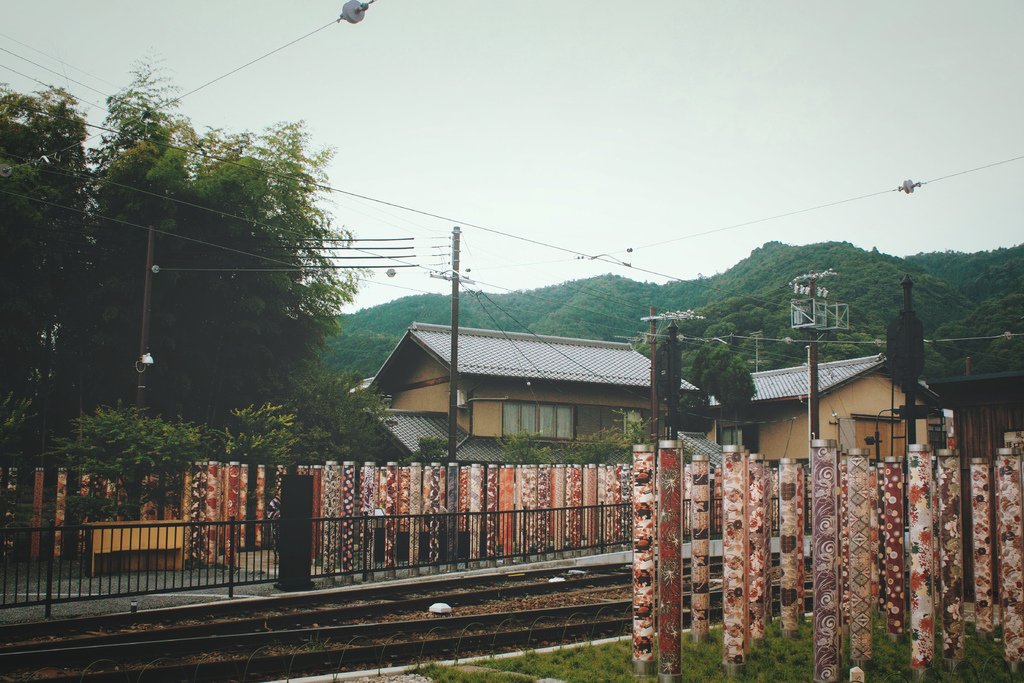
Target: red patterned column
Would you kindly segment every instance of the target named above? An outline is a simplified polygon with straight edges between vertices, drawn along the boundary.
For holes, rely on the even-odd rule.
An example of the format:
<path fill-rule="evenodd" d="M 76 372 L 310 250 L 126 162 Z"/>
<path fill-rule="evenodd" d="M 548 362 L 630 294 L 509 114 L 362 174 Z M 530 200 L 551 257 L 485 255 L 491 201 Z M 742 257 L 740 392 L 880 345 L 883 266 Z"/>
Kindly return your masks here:
<path fill-rule="evenodd" d="M 704 642 L 708 639 L 710 610 L 709 584 L 710 580 L 709 555 L 710 537 L 709 531 L 710 517 L 709 466 L 708 456 L 704 454 L 693 454 L 691 466 L 690 510 L 691 548 L 691 634 L 694 642 Z"/>
<path fill-rule="evenodd" d="M 396 516 L 398 512 L 398 467 L 396 462 L 388 462 L 385 468 L 384 509 L 385 519 L 384 550 L 384 566 L 389 571 L 394 571 L 396 567 L 396 553 L 398 522 Z"/>
<path fill-rule="evenodd" d="M 907 502 L 910 532 L 910 617 L 911 639 L 911 667 L 919 677 L 931 666 L 934 650 L 934 614 L 932 578 L 933 568 L 932 535 L 933 531 L 931 485 L 932 470 L 930 448 L 925 444 L 911 444 L 908 449 L 907 470 Z"/>
<path fill-rule="evenodd" d="M 938 464 L 936 482 L 939 498 L 940 535 L 939 540 L 940 554 L 939 573 L 942 598 L 943 658 L 946 669 L 951 671 L 964 656 L 963 591 L 963 552 L 962 535 L 960 457 L 957 450 L 939 449 L 936 453 Z"/>
<path fill-rule="evenodd" d="M 657 468 L 658 506 L 657 532 L 658 536 L 658 568 L 657 572 L 658 588 L 658 659 L 659 683 L 674 683 L 681 680 L 682 586 L 682 502 L 681 495 L 682 481 L 681 442 L 674 440 L 661 440 L 659 444 Z"/>
<path fill-rule="evenodd" d="M 583 474 L 583 480 L 582 503 L 585 509 L 584 520 L 584 531 L 585 543 L 589 546 L 594 546 L 596 539 L 597 525 L 595 507 L 597 503 L 597 465 L 591 464 L 584 467 Z"/>
<path fill-rule="evenodd" d="M 439 536 L 440 524 L 438 516 L 441 506 L 441 487 L 440 483 L 441 465 L 437 462 L 433 462 L 428 465 L 424 483 L 424 499 L 425 512 L 428 516 L 428 562 L 431 571 L 435 570 L 440 560 L 440 540 Z"/>
<path fill-rule="evenodd" d="M 838 580 L 836 568 L 839 550 L 839 531 L 837 515 L 837 443 L 833 440 L 811 440 L 811 475 L 810 490 L 812 501 L 812 543 L 814 602 L 813 617 L 814 675 L 813 680 L 817 683 L 836 683 L 839 678 L 839 666 L 841 658 L 841 637 L 838 609 Z"/>
<path fill-rule="evenodd" d="M 897 639 L 904 631 L 906 620 L 906 601 L 904 571 L 905 565 L 904 534 L 904 479 L 902 458 L 889 457 L 883 462 L 881 476 L 883 516 L 882 521 L 884 614 L 886 618 L 886 635 L 892 640 Z"/>
<path fill-rule="evenodd" d="M 204 521 L 206 504 L 206 484 L 207 464 L 200 461 L 192 464 L 191 487 L 188 500 L 190 521 L 196 523 Z M 201 526 L 194 524 L 189 528 L 188 537 L 188 558 L 196 562 L 202 562 L 204 558 L 205 544 Z"/>
<path fill-rule="evenodd" d="M 458 528 L 460 532 L 464 532 L 468 531 L 468 517 L 470 497 L 469 492 L 469 482 L 470 466 L 465 466 L 458 467 L 458 505 L 457 509 L 460 514 L 458 518 Z"/>
<path fill-rule="evenodd" d="M 656 532 L 654 475 L 655 465 L 654 448 L 649 445 L 633 445 L 633 452 L 633 596 L 633 673 L 638 676 L 652 676 L 655 670 L 654 656 L 655 624 L 655 536 Z"/>
<path fill-rule="evenodd" d="M 799 620 L 803 621 L 806 610 L 806 560 L 807 556 L 805 538 L 807 502 L 806 489 L 807 472 L 803 463 L 798 461 L 797 466 L 796 489 L 798 519 L 796 544 L 799 557 L 797 587 L 797 599 Z"/>
<path fill-rule="evenodd" d="M 565 511 L 566 503 L 566 476 L 567 470 L 566 465 L 560 464 L 555 466 L 553 474 L 553 493 L 552 506 L 556 511 L 553 517 L 555 550 L 560 553 L 565 550 L 566 542 L 567 516 Z"/>
<path fill-rule="evenodd" d="M 420 572 L 417 566 L 420 561 L 420 536 L 424 529 L 422 514 L 424 510 L 423 486 L 424 482 L 422 463 L 414 462 L 408 466 L 408 477 L 406 494 L 407 498 L 408 513 L 410 517 L 407 524 L 409 532 L 409 554 L 411 569 L 414 576 Z"/>
<path fill-rule="evenodd" d="M 580 509 L 583 504 L 582 492 L 583 472 L 581 465 L 570 465 L 567 471 L 566 504 L 568 509 L 567 515 L 569 543 L 572 550 L 578 550 L 582 544 L 582 514 Z"/>
<path fill-rule="evenodd" d="M 360 516 L 371 519 L 361 519 L 359 532 L 360 538 L 360 546 L 362 550 L 364 571 L 372 571 L 375 565 L 374 536 L 374 524 L 372 518 L 377 507 L 377 469 L 374 462 L 368 460 L 362 464 L 360 475 Z"/>
<path fill-rule="evenodd" d="M 341 494 L 340 513 L 342 520 L 340 527 L 340 568 L 342 572 L 351 572 L 355 569 L 354 554 L 355 541 L 353 517 L 357 515 L 356 474 L 356 467 L 353 461 L 343 461 L 341 471 Z"/>
<path fill-rule="evenodd" d="M 487 466 L 485 475 L 486 501 L 485 548 L 486 559 L 493 565 L 497 556 L 499 493 L 500 486 L 499 481 L 500 465 L 491 464 Z"/>
<path fill-rule="evenodd" d="M 499 522 L 498 538 L 501 556 L 508 557 L 513 555 L 514 542 L 515 536 L 514 531 L 515 525 L 514 521 L 515 499 L 516 490 L 515 485 L 516 468 L 512 465 L 503 465 L 499 472 L 499 496 L 498 500 L 500 521 Z"/>
<path fill-rule="evenodd" d="M 733 676 L 741 673 L 745 664 L 748 632 L 747 580 L 749 546 L 746 509 L 748 497 L 746 456 L 741 446 L 728 445 L 723 447 L 723 465 L 719 477 L 722 481 L 723 597 L 723 665 L 728 675 Z"/>
<path fill-rule="evenodd" d="M 799 565 L 803 559 L 802 548 L 797 548 L 798 530 L 800 520 L 798 504 L 797 478 L 802 472 L 802 468 L 795 459 L 785 458 L 780 461 L 780 565 L 781 572 L 780 583 L 781 625 L 783 634 L 790 638 L 796 638 L 802 607 L 798 602 L 798 583 L 800 579 Z"/>
<path fill-rule="evenodd" d="M 408 466 L 400 466 L 397 471 L 398 481 L 398 496 L 397 513 L 399 516 L 399 532 L 409 532 L 410 496 L 410 470 Z"/>
<path fill-rule="evenodd" d="M 999 448 L 996 457 L 998 497 L 997 520 L 999 543 L 999 565 L 1001 618 L 1003 626 L 1004 656 L 1012 671 L 1017 672 L 1024 658 L 1024 597 L 1021 593 L 1024 588 L 1024 546 L 1022 542 L 1022 529 L 1021 451 L 1016 448 Z"/>
<path fill-rule="evenodd" d="M 42 516 L 44 481 L 44 469 L 41 467 L 37 467 L 34 472 L 31 527 L 40 527 L 43 525 Z M 38 559 L 40 551 L 40 534 L 37 532 L 31 535 L 30 546 L 30 557 L 33 562 Z"/>
<path fill-rule="evenodd" d="M 239 479 L 239 511 L 238 513 L 239 519 L 244 520 L 248 519 L 248 504 L 249 474 L 250 466 L 247 464 L 242 464 L 240 468 Z"/>
<path fill-rule="evenodd" d="M 220 521 L 220 501 L 221 497 L 220 476 L 221 464 L 216 461 L 208 461 L 205 478 L 206 490 L 204 522 L 215 522 Z M 215 563 L 218 558 L 218 542 L 219 528 L 213 524 L 207 527 L 205 556 L 208 563 Z"/>
<path fill-rule="evenodd" d="M 228 463 L 225 497 L 226 501 L 225 514 L 225 519 L 238 518 L 239 488 L 240 462 L 236 461 L 232 461 Z"/>
<path fill-rule="evenodd" d="M 880 571 L 879 567 L 880 545 L 880 533 L 879 522 L 880 516 L 879 507 L 880 501 L 878 491 L 879 482 L 878 475 L 878 466 L 871 462 L 869 472 L 869 489 L 868 493 L 870 505 L 870 546 L 872 550 L 871 563 L 871 578 L 870 589 L 873 603 L 881 609 L 880 592 Z"/>
<path fill-rule="evenodd" d="M 480 556 L 481 527 L 483 506 L 483 489 L 485 482 L 481 465 L 474 464 L 469 467 L 468 490 L 468 507 L 469 517 L 468 521 L 469 539 L 469 558 L 473 561 L 478 561 Z"/>
<path fill-rule="evenodd" d="M 265 519 L 266 492 L 266 466 L 260 463 L 256 468 L 255 505 L 255 512 L 256 520 L 261 521 Z M 263 549 L 263 537 L 264 525 L 260 523 L 255 526 L 255 543 L 257 548 Z"/>
<path fill-rule="evenodd" d="M 765 580 L 765 566 L 770 565 L 769 554 L 770 548 L 765 545 L 765 528 L 769 521 L 765 517 L 768 474 L 766 465 L 761 455 L 754 453 L 747 457 L 747 517 L 748 553 L 747 580 L 748 638 L 752 641 L 762 639 L 765 634 L 765 600 L 770 597 L 770 589 Z"/>
<path fill-rule="evenodd" d="M 525 465 L 520 467 L 517 479 L 517 485 L 520 490 L 523 512 L 521 518 L 525 530 L 525 534 L 520 533 L 521 537 L 525 536 L 526 548 L 523 549 L 531 554 L 537 551 L 537 521 L 536 514 L 531 512 L 537 508 L 537 486 L 538 470 L 536 465 Z"/>
<path fill-rule="evenodd" d="M 849 622 L 849 533 L 847 509 L 848 487 L 846 476 L 845 453 L 840 453 L 838 474 L 840 483 L 837 513 L 840 533 L 839 538 L 840 560 L 838 578 L 838 586 L 840 605 L 840 623 L 845 634 L 848 630 Z"/>
<path fill-rule="evenodd" d="M 846 510 L 846 524 L 849 534 L 849 589 L 848 593 L 851 660 L 854 665 L 864 668 L 872 658 L 872 627 L 871 568 L 876 554 L 871 545 L 870 512 L 871 501 L 869 452 L 865 449 L 852 448 L 844 458 L 848 491 Z"/>
<path fill-rule="evenodd" d="M 973 458 L 970 465 L 971 479 L 971 508 L 972 512 L 975 626 L 976 633 L 979 637 L 990 638 L 994 629 L 993 606 L 993 543 L 991 513 L 992 492 L 990 466 L 986 458 Z"/>
<path fill-rule="evenodd" d="M 67 487 L 68 477 L 68 473 L 67 468 L 62 467 L 58 469 L 57 476 L 56 501 L 54 519 L 55 524 L 58 529 L 55 533 L 55 551 L 58 558 L 62 556 L 63 546 L 63 533 L 59 528 L 65 524 L 66 518 Z"/>
<path fill-rule="evenodd" d="M 550 465 L 540 464 L 537 471 L 538 483 L 537 488 L 538 494 L 537 505 L 538 509 L 551 509 L 551 470 Z M 550 513 L 545 513 L 537 516 L 537 523 L 538 551 L 545 554 L 551 549 L 550 526 Z"/>

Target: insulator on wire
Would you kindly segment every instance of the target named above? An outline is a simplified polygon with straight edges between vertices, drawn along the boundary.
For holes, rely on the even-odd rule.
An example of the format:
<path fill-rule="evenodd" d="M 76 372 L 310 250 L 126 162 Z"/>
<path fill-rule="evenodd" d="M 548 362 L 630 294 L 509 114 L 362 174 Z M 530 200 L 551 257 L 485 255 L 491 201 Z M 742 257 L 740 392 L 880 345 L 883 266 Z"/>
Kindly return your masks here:
<path fill-rule="evenodd" d="M 351 24 L 356 24 L 362 21 L 368 8 L 368 4 L 357 0 L 348 0 L 343 6 L 341 14 L 339 18 Z"/>
<path fill-rule="evenodd" d="M 914 192 L 914 189 L 921 186 L 921 182 L 915 182 L 907 178 L 897 189 L 900 191 L 904 192 L 909 195 Z"/>

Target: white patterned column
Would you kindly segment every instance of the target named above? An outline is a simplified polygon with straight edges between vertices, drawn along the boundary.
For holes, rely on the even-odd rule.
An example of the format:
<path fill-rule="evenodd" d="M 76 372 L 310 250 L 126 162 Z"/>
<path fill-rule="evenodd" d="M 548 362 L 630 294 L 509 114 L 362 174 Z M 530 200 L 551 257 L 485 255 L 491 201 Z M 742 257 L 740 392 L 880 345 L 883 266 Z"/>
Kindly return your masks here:
<path fill-rule="evenodd" d="M 1016 448 L 999 448 L 996 457 L 998 497 L 997 518 L 999 542 L 999 566 L 1001 615 L 1003 624 L 1004 658 L 1014 672 L 1018 671 L 1024 658 L 1024 575 L 1024 545 L 1022 541 L 1022 528 L 1021 451 Z"/>
<path fill-rule="evenodd" d="M 932 663 L 934 650 L 933 560 L 932 535 L 933 530 L 931 484 L 932 473 L 930 447 L 926 444 L 910 444 L 908 451 L 907 499 L 910 539 L 910 603 L 911 667 L 915 676 L 921 678 Z"/>
<path fill-rule="evenodd" d="M 654 651 L 655 631 L 655 541 L 656 535 L 654 474 L 655 458 L 653 445 L 633 445 L 633 452 L 633 588 L 633 674 L 639 676 L 652 676 L 655 671 Z"/>
<path fill-rule="evenodd" d="M 837 515 L 837 443 L 833 440 L 811 440 L 811 475 L 810 490 L 812 501 L 812 561 L 814 594 L 813 625 L 814 671 L 813 680 L 817 683 L 838 683 L 841 657 L 841 637 L 839 619 L 837 563 L 839 550 L 839 531 Z"/>
<path fill-rule="evenodd" d="M 745 454 L 741 446 L 728 445 L 723 447 L 723 467 L 719 476 L 722 480 L 723 592 L 723 666 L 729 676 L 739 675 L 745 666 L 748 629 L 747 590 L 748 555 L 749 551 L 746 523 L 747 483 L 747 470 Z"/>
<path fill-rule="evenodd" d="M 864 668 L 872 658 L 872 625 L 871 566 L 874 562 L 876 553 L 871 544 L 870 509 L 871 505 L 869 452 L 865 449 L 851 448 L 845 458 L 848 493 L 846 509 L 847 520 L 844 526 L 848 529 L 849 565 L 849 620 L 851 660 L 854 665 Z"/>
<path fill-rule="evenodd" d="M 939 571 L 942 612 L 943 639 L 942 643 L 944 667 L 951 672 L 964 657 L 963 584 L 963 556 L 961 506 L 961 484 L 959 452 L 955 449 L 941 449 L 936 451 L 937 466 L 936 477 L 939 506 Z"/>
<path fill-rule="evenodd" d="M 971 507 L 972 515 L 975 624 L 976 633 L 979 637 L 990 638 L 994 629 L 993 560 L 993 542 L 991 509 L 992 493 L 990 464 L 987 458 L 973 458 L 970 465 Z"/>

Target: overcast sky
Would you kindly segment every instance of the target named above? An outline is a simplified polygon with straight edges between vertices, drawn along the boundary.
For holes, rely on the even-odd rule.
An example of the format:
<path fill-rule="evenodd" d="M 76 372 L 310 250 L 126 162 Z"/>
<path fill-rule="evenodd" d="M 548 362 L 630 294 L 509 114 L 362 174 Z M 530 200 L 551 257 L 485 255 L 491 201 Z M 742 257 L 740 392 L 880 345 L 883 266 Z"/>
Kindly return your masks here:
<path fill-rule="evenodd" d="M 1024 155 L 1024 2 L 905 2 L 895 3 L 604 1 L 521 2 L 377 0 L 359 25 L 332 26 L 183 100 L 180 108 L 198 128 L 259 129 L 278 121 L 304 119 L 318 145 L 337 148 L 329 183 L 338 188 L 592 255 L 609 254 L 642 269 L 684 279 L 725 270 L 769 239 L 796 244 L 838 239 L 899 256 L 934 250 L 978 251 L 1024 243 L 1024 159 L 927 184 L 910 196 L 894 192 L 706 235 L 700 233 L 892 189 L 907 178 L 927 181 Z M 234 2 L 23 2 L 3 13 L 0 46 L 108 94 L 126 83 L 132 60 L 155 56 L 184 92 L 336 19 L 342 3 Z M 607 272 L 664 283 L 666 278 L 466 227 L 463 264 L 487 291 L 530 288 Z M 428 266 L 447 248 L 452 222 L 334 194 L 331 211 L 360 238 L 415 237 L 416 263 Z M 449 286 L 421 269 L 402 269 L 393 280 L 379 274 L 362 288 L 352 310 L 420 291 L 445 292 Z M 98 102 L 101 95 L 1 51 L 0 63 Z M 40 86 L 0 67 L 0 80 L 21 91 Z M 104 111 L 89 109 L 90 120 L 101 123 Z"/>

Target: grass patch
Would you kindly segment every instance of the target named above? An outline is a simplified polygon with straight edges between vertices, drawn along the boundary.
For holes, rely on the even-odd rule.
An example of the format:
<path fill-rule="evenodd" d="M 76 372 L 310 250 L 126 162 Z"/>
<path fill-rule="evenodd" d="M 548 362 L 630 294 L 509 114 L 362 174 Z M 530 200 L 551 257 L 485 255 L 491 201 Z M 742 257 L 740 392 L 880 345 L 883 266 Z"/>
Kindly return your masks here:
<path fill-rule="evenodd" d="M 494 672 L 464 671 L 454 668 L 431 666 L 421 669 L 420 673 L 440 683 L 522 683 L 522 673 L 537 678 L 550 677 L 574 683 L 633 683 L 630 643 L 625 641 L 606 645 L 569 649 L 541 654 L 530 652 L 521 657 L 477 662 L 475 667 L 486 667 Z M 801 623 L 798 639 L 783 638 L 777 621 L 767 629 L 766 637 L 752 647 L 743 677 L 728 679 L 721 670 L 722 637 L 720 629 L 712 629 L 708 643 L 697 645 L 683 638 L 683 680 L 704 683 L 735 681 L 766 683 L 780 681 L 811 681 L 813 672 L 810 622 Z M 941 647 L 937 647 L 933 669 L 927 673 L 926 681 L 995 683 L 1024 681 L 1022 674 L 1010 675 L 1003 661 L 1003 645 L 1001 641 L 975 639 L 972 625 L 967 625 L 966 658 L 953 674 L 941 671 Z M 873 661 L 866 670 L 868 681 L 910 681 L 910 645 L 906 636 L 899 642 L 890 642 L 885 636 L 883 623 L 875 622 Z M 839 680 L 848 680 L 849 652 L 848 642 L 844 646 L 844 658 Z"/>

